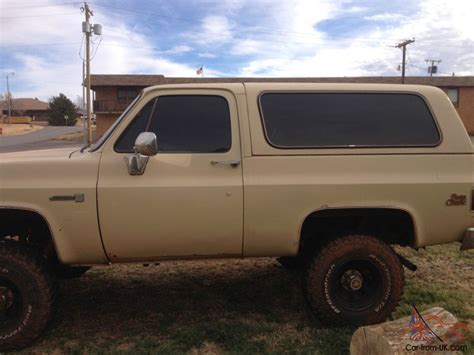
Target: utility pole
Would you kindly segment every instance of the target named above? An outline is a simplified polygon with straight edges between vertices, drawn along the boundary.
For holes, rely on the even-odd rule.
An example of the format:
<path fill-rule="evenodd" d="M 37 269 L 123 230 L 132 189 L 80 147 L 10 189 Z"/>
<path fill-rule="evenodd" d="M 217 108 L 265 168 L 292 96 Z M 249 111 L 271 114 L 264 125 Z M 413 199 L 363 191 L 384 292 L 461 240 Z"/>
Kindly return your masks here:
<path fill-rule="evenodd" d="M 437 64 L 435 67 L 434 63 L 438 64 L 442 61 L 441 60 L 427 59 L 425 59 L 425 62 L 430 63 L 432 64 L 430 65 L 432 66 L 428 67 L 428 71 L 430 74 L 430 76 L 433 76 L 433 73 L 437 73 Z"/>
<path fill-rule="evenodd" d="M 415 42 L 415 38 L 411 39 L 413 40 L 407 40 L 396 45 L 395 47 L 398 48 L 402 48 L 403 52 L 402 61 L 402 84 L 406 83 L 405 82 L 405 76 L 406 50 L 406 46 L 410 44 Z"/>
<path fill-rule="evenodd" d="M 88 142 L 87 131 L 88 133 L 86 117 L 85 119 L 84 115 L 85 101 L 85 92 L 86 88 L 84 84 L 85 80 L 85 60 L 83 60 L 82 65 L 82 87 L 83 85 L 82 96 L 81 114 L 83 121 L 83 130 L 84 146 L 87 146 Z"/>
<path fill-rule="evenodd" d="M 9 76 L 13 76 L 14 74 L 14 72 L 11 72 L 6 75 L 7 91 L 7 96 L 8 112 L 9 122 L 11 125 L 11 113 L 12 109 L 11 104 L 11 96 L 9 88 Z"/>
<path fill-rule="evenodd" d="M 85 14 L 85 23 L 83 23 L 83 31 L 85 34 L 86 62 L 86 102 L 87 124 L 87 141 L 88 145 L 92 144 L 92 136 L 91 113 L 90 76 L 90 39 L 92 30 L 92 26 L 89 22 L 91 16 L 93 16 L 93 12 L 89 8 L 89 7 L 86 1 L 84 4 L 83 10 Z"/>
<path fill-rule="evenodd" d="M 91 110 L 91 98 L 90 75 L 90 39 L 93 34 L 98 35 L 102 35 L 102 26 L 99 24 L 90 24 L 89 20 L 93 13 L 88 6 L 87 2 L 84 2 L 84 6 L 80 8 L 85 15 L 85 22 L 82 23 L 82 31 L 85 35 L 86 49 L 86 56 L 85 60 L 86 72 L 85 76 L 86 88 L 86 100 L 87 122 L 87 142 L 89 146 L 92 142 L 92 133 Z"/>

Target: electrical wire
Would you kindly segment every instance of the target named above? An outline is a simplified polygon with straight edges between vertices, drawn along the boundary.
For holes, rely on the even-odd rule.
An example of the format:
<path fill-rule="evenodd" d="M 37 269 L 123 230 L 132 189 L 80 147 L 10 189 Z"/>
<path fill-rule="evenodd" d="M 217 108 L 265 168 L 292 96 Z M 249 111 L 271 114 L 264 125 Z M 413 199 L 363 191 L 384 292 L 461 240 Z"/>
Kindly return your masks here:
<path fill-rule="evenodd" d="M 76 45 L 81 43 L 79 42 L 66 42 L 62 43 L 52 43 L 32 44 L 0 44 L 0 48 L 4 47 L 30 47 L 49 46 L 63 46 Z"/>
<path fill-rule="evenodd" d="M 185 23 L 185 24 L 189 25 L 190 21 L 188 18 L 178 17 L 174 16 L 172 17 L 157 13 L 148 11 L 138 11 L 101 3 L 95 1 L 91 4 L 101 7 L 106 8 L 110 10 L 121 11 L 137 14 L 148 16 L 153 16 L 153 21 L 156 22 L 156 18 L 160 18 L 166 20 L 172 20 Z M 302 36 L 316 38 L 320 40 L 328 39 L 324 34 L 299 32 L 285 31 L 272 31 L 255 28 L 246 28 L 240 27 L 240 30 L 246 31 L 252 33 L 262 33 L 271 35 L 293 36 L 301 37 Z M 355 42 L 379 45 L 389 45 L 388 40 L 354 39 L 354 37 L 346 36 L 338 36 L 339 39 L 346 39 Z M 422 43 L 427 43 L 431 42 L 436 43 L 440 41 L 437 39 L 425 39 Z M 288 43 L 287 40 L 278 41 L 272 40 L 276 43 Z M 464 46 L 456 46 L 442 45 L 445 47 L 466 47 Z M 311 44 L 311 42 L 295 42 L 298 43 L 306 43 Z M 443 40 L 443 42 L 450 41 L 448 38 L 447 40 Z M 142 22 L 145 22 L 142 18 Z M 236 38 L 242 38 L 241 36 Z M 268 37 L 267 39 L 264 41 L 268 41 Z"/>
<path fill-rule="evenodd" d="M 152 12 L 146 12 L 122 8 L 115 6 L 102 4 L 97 2 L 92 2 L 93 5 L 109 9 L 110 10 L 122 11 L 137 14 L 148 16 L 153 16 L 153 21 L 156 22 L 156 18 L 160 18 L 166 20 L 172 19 L 172 20 L 185 23 L 189 26 L 190 20 L 185 18 L 173 16 L 172 18 L 168 16 L 164 16 L 160 14 Z M 322 34 L 320 35 L 316 33 L 291 32 L 287 31 L 271 31 L 258 29 L 254 28 L 250 28 L 246 29 L 241 27 L 240 29 L 246 31 L 253 33 L 263 33 L 273 35 L 284 35 L 300 37 L 303 36 L 309 37 L 316 38 L 320 40 L 326 39 L 326 36 Z M 388 42 L 379 40 L 370 40 L 360 39 L 356 41 L 377 44 L 389 44 Z M 344 38 L 350 40 L 354 40 L 354 37 L 344 36 L 340 36 L 337 38 Z M 285 42 L 283 43 L 289 43 L 283 40 L 277 43 Z M 307 43 L 300 41 L 296 43 Z M 145 22 L 142 18 L 142 22 Z M 312 44 L 309 41 L 308 44 Z"/>
<path fill-rule="evenodd" d="M 17 6 L 5 7 L 1 7 L 2 10 L 12 9 L 33 8 L 53 7 L 55 7 L 67 5 L 73 4 L 71 5 L 77 4 L 81 4 L 81 2 L 75 1 L 73 2 L 67 2 L 52 4 L 40 4 L 34 3 L 34 5 L 32 5 L 22 4 L 26 6 Z"/>
<path fill-rule="evenodd" d="M 83 35 L 80 47 L 78 54 L 80 58 L 80 59 L 84 60 L 86 59 L 82 57 L 82 50 L 84 42 L 85 36 L 85 34 L 83 34 Z"/>
<path fill-rule="evenodd" d="M 427 69 L 426 65 L 425 67 L 414 64 L 411 61 L 411 59 L 408 53 L 408 49 L 407 51 L 407 57 L 409 66 L 424 70 L 425 72 Z M 445 75 L 449 75 L 451 74 L 441 73 L 437 73 L 440 74 Z"/>
<path fill-rule="evenodd" d="M 95 48 L 94 50 L 93 48 L 93 52 L 90 58 L 90 61 L 92 61 L 97 53 L 99 47 L 102 41 L 102 35 L 101 35 L 98 43 L 96 47 Z"/>
<path fill-rule="evenodd" d="M 18 16 L 14 16 L 0 17 L 0 20 L 10 19 L 25 18 L 38 17 L 51 16 L 70 15 L 74 15 L 78 13 L 74 12 L 74 13 L 71 12 L 67 13 L 53 13 L 36 15 Z"/>

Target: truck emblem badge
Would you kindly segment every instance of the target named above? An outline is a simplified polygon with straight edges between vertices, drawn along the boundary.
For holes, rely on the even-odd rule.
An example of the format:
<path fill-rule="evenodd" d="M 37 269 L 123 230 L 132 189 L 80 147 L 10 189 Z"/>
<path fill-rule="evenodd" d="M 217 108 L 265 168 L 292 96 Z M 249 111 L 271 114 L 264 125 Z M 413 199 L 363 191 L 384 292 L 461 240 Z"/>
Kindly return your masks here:
<path fill-rule="evenodd" d="M 84 194 L 82 193 L 78 194 L 70 195 L 58 195 L 50 196 L 49 199 L 51 201 L 67 201 L 84 202 Z"/>
<path fill-rule="evenodd" d="M 466 205 L 467 201 L 467 199 L 466 195 L 458 195 L 453 193 L 450 198 L 446 201 L 446 206 L 451 206 Z"/>

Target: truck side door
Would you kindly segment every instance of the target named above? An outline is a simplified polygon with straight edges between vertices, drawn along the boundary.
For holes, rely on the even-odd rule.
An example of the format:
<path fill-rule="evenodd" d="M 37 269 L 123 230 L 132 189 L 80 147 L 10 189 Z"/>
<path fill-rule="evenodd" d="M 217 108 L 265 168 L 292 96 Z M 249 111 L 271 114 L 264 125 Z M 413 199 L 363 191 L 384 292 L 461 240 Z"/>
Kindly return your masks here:
<path fill-rule="evenodd" d="M 141 260 L 171 257 L 241 256 L 242 251 L 243 209 L 243 195 L 240 141 L 237 106 L 234 95 L 224 90 L 192 89 L 163 89 L 146 95 L 108 141 L 103 151 L 99 170 L 98 189 L 99 220 L 104 247 L 110 260 Z M 124 160 L 125 156 L 133 153 L 134 142 L 139 133 L 149 131 L 156 133 L 158 144 L 158 154 L 149 158 L 144 174 L 139 176 L 130 175 Z"/>

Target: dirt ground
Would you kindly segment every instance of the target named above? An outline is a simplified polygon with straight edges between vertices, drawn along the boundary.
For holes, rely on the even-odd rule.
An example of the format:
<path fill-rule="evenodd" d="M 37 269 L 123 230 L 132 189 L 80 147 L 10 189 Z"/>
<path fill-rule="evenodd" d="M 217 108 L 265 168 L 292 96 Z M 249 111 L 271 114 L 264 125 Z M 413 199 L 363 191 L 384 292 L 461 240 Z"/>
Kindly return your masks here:
<path fill-rule="evenodd" d="M 61 135 L 52 139 L 54 141 L 75 141 L 79 140 L 84 137 L 84 133 L 82 132 L 75 132 L 77 133 L 72 133 Z"/>
<path fill-rule="evenodd" d="M 50 353 L 58 354 L 75 353 L 167 353 L 211 354 L 234 353 L 290 353 L 347 354 L 354 327 L 333 328 L 322 325 L 307 307 L 301 288 L 302 277 L 300 272 L 287 270 L 270 258 L 244 260 L 166 262 L 158 266 L 126 265 L 95 267 L 79 279 L 61 281 L 58 313 L 44 336 L 31 347 L 22 351 L 29 354 Z M 455 314 L 458 318 L 471 323 L 471 331 L 474 325 L 474 251 L 460 252 L 458 242 L 450 245 L 431 247 L 418 251 L 399 248 L 400 252 L 419 266 L 418 272 L 406 271 L 407 283 L 402 301 L 392 317 L 397 318 L 408 315 L 413 302 L 421 311 L 439 305 Z M 471 338 L 469 352 L 474 349 Z"/>
<path fill-rule="evenodd" d="M 2 123 L 4 124 L 0 124 L 0 126 L 2 129 L 2 134 L 0 137 L 3 135 L 4 136 L 10 136 L 23 134 L 28 133 L 35 131 L 40 130 L 44 128 L 44 126 L 37 125 L 23 124 L 10 124 Z"/>

